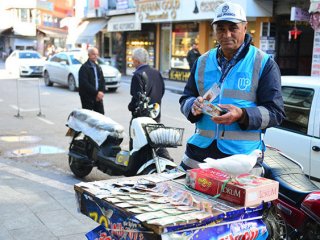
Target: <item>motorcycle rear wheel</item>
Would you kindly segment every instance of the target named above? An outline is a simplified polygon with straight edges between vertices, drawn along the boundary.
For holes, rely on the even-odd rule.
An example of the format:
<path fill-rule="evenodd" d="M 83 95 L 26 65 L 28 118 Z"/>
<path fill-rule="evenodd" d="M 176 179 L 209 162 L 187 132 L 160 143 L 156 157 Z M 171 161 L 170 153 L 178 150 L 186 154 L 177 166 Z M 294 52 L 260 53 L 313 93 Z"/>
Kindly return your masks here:
<path fill-rule="evenodd" d="M 263 220 L 266 225 L 269 235 L 267 239 L 270 240 L 278 240 L 283 239 L 287 240 L 288 238 L 288 231 L 287 226 L 283 218 L 277 213 L 274 205 L 272 205 L 266 212 L 263 217 Z"/>
<path fill-rule="evenodd" d="M 74 157 L 70 156 L 69 157 L 69 166 L 72 172 L 76 177 L 81 178 L 82 178 L 88 175 L 92 170 L 93 168 L 94 167 L 89 165 L 76 163 L 77 160 Z"/>

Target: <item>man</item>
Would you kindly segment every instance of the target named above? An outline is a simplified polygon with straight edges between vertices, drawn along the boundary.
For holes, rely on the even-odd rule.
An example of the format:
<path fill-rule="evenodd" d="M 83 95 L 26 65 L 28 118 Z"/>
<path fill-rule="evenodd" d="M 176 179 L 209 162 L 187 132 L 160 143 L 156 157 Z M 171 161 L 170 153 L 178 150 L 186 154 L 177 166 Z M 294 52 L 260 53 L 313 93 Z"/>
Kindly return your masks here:
<path fill-rule="evenodd" d="M 261 135 L 269 127 L 279 125 L 285 116 L 281 88 L 280 72 L 278 66 L 269 56 L 250 44 L 252 38 L 246 33 L 247 23 L 245 12 L 240 5 L 229 2 L 219 5 L 215 11 L 215 17 L 213 21 L 213 26 L 220 45 L 201 56 L 194 65 L 180 101 L 182 113 L 186 116 L 189 121 L 196 124 L 196 132 L 188 141 L 181 167 L 185 169 L 198 168 L 198 164 L 208 157 L 217 159 L 236 154 L 248 154 L 257 149 L 265 150 Z M 224 109 L 227 113 L 220 116 L 211 117 L 203 113 L 204 99 Z"/>
<path fill-rule="evenodd" d="M 105 83 L 102 70 L 100 66 L 96 63 L 99 53 L 97 48 L 88 48 L 88 59 L 81 67 L 79 71 L 79 93 L 82 105 L 82 108 L 92 110 L 104 114 L 103 100 L 105 88 Z"/>
<path fill-rule="evenodd" d="M 150 97 L 150 103 L 157 103 L 161 105 L 161 101 L 165 91 L 165 86 L 163 78 L 158 70 L 151 68 L 148 64 L 149 59 L 149 55 L 147 51 L 143 48 L 137 48 L 133 50 L 132 56 L 133 66 L 137 69 L 134 73 L 132 78 L 130 92 L 132 99 L 127 108 L 132 112 L 132 118 L 139 117 L 134 115 L 134 111 L 138 105 L 139 99 L 138 92 L 146 92 L 147 97 Z M 173 161 L 166 148 L 160 148 L 156 150 L 158 155 L 165 158 Z M 159 124 L 160 120 L 161 110 L 159 116 L 155 119 Z M 130 136 L 130 149 L 132 149 L 132 140 Z"/>
<path fill-rule="evenodd" d="M 136 69 L 133 75 L 131 83 L 130 93 L 132 97 L 131 101 L 128 106 L 128 108 L 133 114 L 135 110 L 138 105 L 139 99 L 138 93 L 141 92 L 141 93 L 146 92 L 147 97 L 150 97 L 151 99 L 150 103 L 157 103 L 161 105 L 161 100 L 165 92 L 165 88 L 164 81 L 159 71 L 152 68 L 148 65 L 149 55 L 147 51 L 143 48 L 138 48 L 133 50 L 132 57 L 133 65 Z M 160 123 L 160 114 L 155 120 Z"/>
<path fill-rule="evenodd" d="M 194 63 L 201 55 L 198 49 L 198 45 L 194 42 L 192 44 L 192 48 L 188 51 L 187 56 L 187 60 L 189 64 L 190 70 L 191 70 Z"/>

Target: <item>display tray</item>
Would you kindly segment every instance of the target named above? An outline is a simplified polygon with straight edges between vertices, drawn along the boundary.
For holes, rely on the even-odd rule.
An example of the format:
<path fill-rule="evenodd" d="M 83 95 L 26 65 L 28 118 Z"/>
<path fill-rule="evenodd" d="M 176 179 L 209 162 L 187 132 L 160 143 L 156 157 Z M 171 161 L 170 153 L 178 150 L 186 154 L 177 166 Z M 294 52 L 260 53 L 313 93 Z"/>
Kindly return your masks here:
<path fill-rule="evenodd" d="M 185 186 L 185 178 L 172 180 L 179 174 L 175 173 L 177 175 L 170 174 L 157 174 L 114 179 L 92 182 L 83 182 L 75 185 L 76 198 L 79 205 L 80 212 L 102 225 L 96 231 L 97 237 L 101 236 L 102 226 L 107 236 L 112 236 L 112 239 L 172 239 L 178 236 L 186 236 L 192 240 L 194 235 L 199 239 L 207 239 L 207 236 L 226 236 L 239 237 L 249 234 L 261 237 L 251 239 L 266 239 L 262 236 L 267 236 L 267 231 L 265 226 L 261 219 L 262 213 L 266 206 L 265 204 L 250 208 L 246 208 L 223 200 L 214 198 L 205 194 L 192 190 Z"/>

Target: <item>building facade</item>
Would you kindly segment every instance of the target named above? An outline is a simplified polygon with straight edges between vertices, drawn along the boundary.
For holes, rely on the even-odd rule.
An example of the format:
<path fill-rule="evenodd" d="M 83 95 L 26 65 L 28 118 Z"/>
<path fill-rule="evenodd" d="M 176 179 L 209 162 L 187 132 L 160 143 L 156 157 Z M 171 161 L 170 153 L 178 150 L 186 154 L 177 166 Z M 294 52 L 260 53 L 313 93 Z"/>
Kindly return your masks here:
<path fill-rule="evenodd" d="M 204 53 L 217 45 L 216 39 L 211 24 L 215 8 L 225 0 L 222 0 L 108 0 L 87 0 L 83 21 L 102 22 L 91 33 L 90 41 L 83 38 L 78 38 L 78 43 L 87 46 L 93 45 L 99 48 L 102 56 L 107 59 L 123 73 L 129 75 L 133 72 L 131 52 L 136 47 L 145 47 L 150 54 L 150 64 L 161 71 L 164 76 L 171 79 L 187 81 L 190 70 L 186 58 L 187 53 L 190 48 L 192 42 L 198 43 L 200 52 Z M 302 19 L 293 19 L 291 13 L 293 8 L 306 12 L 310 6 L 310 2 L 301 0 L 268 1 L 264 0 L 236 0 L 232 2 L 239 3 L 246 10 L 248 22 L 248 32 L 253 38 L 253 44 L 267 53 L 277 61 L 283 75 L 311 75 L 312 56 L 314 41 L 314 30 L 309 23 L 309 15 Z M 80 33 L 79 29 L 75 31 Z"/>
<path fill-rule="evenodd" d="M 62 49 L 65 47 L 65 41 L 67 34 L 67 28 L 60 28 L 60 21 L 67 16 L 72 16 L 73 12 L 74 0 L 49 0 L 45 1 L 35 0 L 26 0 L 22 1 L 14 0 L 2 1 L 0 7 L 1 11 L 5 16 L 3 19 L 7 26 L 0 27 L 0 48 L 5 52 L 10 47 L 13 49 L 33 49 L 46 56 L 48 50 L 52 51 Z"/>

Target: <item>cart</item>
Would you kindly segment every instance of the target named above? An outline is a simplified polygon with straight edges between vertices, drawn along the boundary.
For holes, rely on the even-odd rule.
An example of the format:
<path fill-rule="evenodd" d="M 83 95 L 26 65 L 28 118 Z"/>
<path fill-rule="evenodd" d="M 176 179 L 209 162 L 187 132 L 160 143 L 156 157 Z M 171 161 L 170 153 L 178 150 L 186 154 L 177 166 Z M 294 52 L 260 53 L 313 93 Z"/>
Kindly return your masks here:
<path fill-rule="evenodd" d="M 223 240 L 232 239 L 266 239 L 268 235 L 266 226 L 262 220 L 263 212 L 269 207 L 271 203 L 262 203 L 258 206 L 246 208 L 193 190 L 185 186 L 181 171 L 174 173 L 165 173 L 106 180 L 87 183 L 83 182 L 75 185 L 76 198 L 80 212 L 101 225 L 85 235 L 90 240 L 96 240 L 144 239 L 195 239 L 199 240 L 212 239 L 219 239 Z M 171 196 L 171 201 L 167 201 L 166 196 Z"/>

